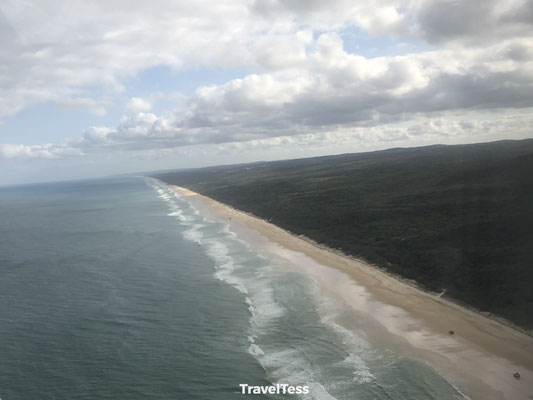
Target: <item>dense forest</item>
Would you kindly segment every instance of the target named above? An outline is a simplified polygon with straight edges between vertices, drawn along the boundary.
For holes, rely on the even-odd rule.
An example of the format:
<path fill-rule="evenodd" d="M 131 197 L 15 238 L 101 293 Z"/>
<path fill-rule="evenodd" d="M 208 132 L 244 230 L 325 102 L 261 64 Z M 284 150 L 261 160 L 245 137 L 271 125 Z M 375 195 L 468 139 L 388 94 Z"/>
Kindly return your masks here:
<path fill-rule="evenodd" d="M 239 209 L 252 213 L 296 234 L 302 234 L 318 242 L 365 260 L 402 277 L 414 280 L 427 290 L 445 292 L 445 296 L 505 318 L 527 329 L 533 329 L 533 139 L 469 145 L 432 146 L 271 162 L 263 162 L 160 173 L 154 176 L 168 183 L 186 187 Z"/>

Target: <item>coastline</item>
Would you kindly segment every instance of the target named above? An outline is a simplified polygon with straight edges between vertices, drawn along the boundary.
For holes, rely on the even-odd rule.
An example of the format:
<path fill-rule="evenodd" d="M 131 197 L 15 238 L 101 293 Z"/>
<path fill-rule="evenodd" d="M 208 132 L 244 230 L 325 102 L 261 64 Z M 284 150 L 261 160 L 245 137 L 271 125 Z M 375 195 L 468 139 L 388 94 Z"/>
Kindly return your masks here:
<path fill-rule="evenodd" d="M 355 312 L 359 317 L 364 316 L 372 336 L 387 343 L 395 353 L 413 358 L 430 365 L 472 399 L 533 399 L 533 338 L 493 319 L 415 287 L 361 261 L 341 255 L 334 251 L 297 236 L 263 220 L 186 189 L 171 185 L 195 205 L 219 219 L 227 222 L 231 217 L 231 229 L 248 235 L 251 230 L 271 243 L 277 253 L 292 261 L 296 268 L 312 277 L 318 282 L 324 295 L 335 299 L 337 303 L 346 313 Z M 520 372 L 521 379 L 517 380 L 511 375 L 516 371 Z M 455 330 L 455 335 L 449 336 L 448 330 Z"/>

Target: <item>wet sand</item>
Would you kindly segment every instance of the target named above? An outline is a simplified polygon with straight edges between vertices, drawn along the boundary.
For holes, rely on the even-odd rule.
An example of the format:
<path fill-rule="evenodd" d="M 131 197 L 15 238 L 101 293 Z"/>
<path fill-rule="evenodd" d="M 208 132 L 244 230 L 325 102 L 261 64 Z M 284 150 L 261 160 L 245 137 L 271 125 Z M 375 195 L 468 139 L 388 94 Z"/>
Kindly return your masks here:
<path fill-rule="evenodd" d="M 365 332 L 361 332 L 372 342 L 377 342 L 401 356 L 407 356 L 429 364 L 471 399 L 533 399 L 533 338 L 510 327 L 403 282 L 359 260 L 347 257 L 297 236 L 263 220 L 186 189 L 173 186 L 203 212 L 226 222 L 231 218 L 231 227 L 242 239 L 255 235 L 265 240 L 272 251 L 289 261 L 292 266 L 311 277 L 318 283 L 323 295 L 335 300 L 348 328 L 350 313 L 365 320 Z M 512 374 L 517 371 L 521 374 L 521 380 L 516 380 Z M 447 334 L 451 330 L 455 331 L 454 336 Z"/>

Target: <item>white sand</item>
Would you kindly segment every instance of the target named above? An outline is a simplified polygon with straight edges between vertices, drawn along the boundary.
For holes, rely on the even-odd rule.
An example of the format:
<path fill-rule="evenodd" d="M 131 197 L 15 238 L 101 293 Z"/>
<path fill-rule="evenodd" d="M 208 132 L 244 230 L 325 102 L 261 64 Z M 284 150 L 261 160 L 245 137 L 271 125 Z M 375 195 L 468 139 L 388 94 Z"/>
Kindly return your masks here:
<path fill-rule="evenodd" d="M 292 265 L 317 281 L 324 295 L 335 300 L 339 307 L 357 314 L 357 318 L 365 318 L 365 333 L 371 340 L 383 343 L 398 355 L 405 355 L 426 362 L 472 399 L 507 399 L 512 400 L 533 399 L 533 338 L 491 319 L 409 285 L 363 262 L 343 256 L 294 235 L 270 223 L 188 190 L 175 186 L 177 190 L 203 212 L 226 222 L 231 216 L 231 229 L 244 239 L 255 234 L 267 240 L 272 250 L 289 261 Z M 512 376 L 515 371 L 521 372 L 521 380 L 516 380 Z M 447 331 L 454 329 L 456 335 L 450 336 Z"/>

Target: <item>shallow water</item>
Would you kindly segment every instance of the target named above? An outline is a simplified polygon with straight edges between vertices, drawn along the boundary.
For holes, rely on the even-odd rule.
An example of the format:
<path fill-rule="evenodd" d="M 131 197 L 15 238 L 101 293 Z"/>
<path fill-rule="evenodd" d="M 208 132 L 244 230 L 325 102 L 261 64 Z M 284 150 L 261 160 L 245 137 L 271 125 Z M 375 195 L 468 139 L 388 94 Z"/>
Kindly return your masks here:
<path fill-rule="evenodd" d="M 206 219 L 188 201 L 157 180 L 140 177 L 0 189 L 0 388 L 1 399 L 231 399 L 244 398 L 239 392 L 239 384 L 262 385 L 281 383 L 309 386 L 311 393 L 303 398 L 320 399 L 459 399 L 464 397 L 431 368 L 416 361 L 397 356 L 384 346 L 379 348 L 340 324 L 335 303 L 321 295 L 315 282 L 288 265 L 288 261 L 264 247 L 239 239 L 226 224 Z M 298 398 L 285 395 L 260 398 Z"/>

